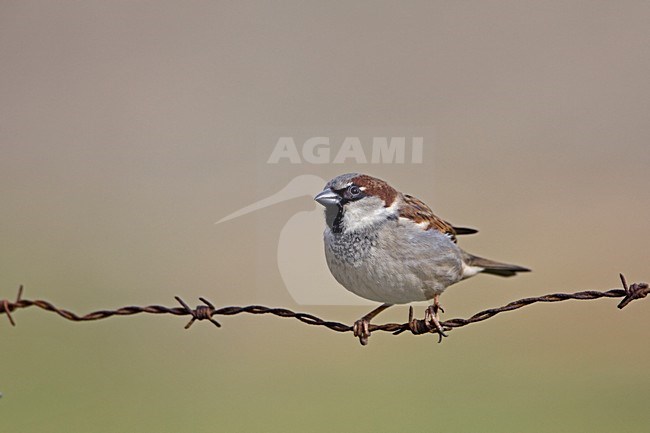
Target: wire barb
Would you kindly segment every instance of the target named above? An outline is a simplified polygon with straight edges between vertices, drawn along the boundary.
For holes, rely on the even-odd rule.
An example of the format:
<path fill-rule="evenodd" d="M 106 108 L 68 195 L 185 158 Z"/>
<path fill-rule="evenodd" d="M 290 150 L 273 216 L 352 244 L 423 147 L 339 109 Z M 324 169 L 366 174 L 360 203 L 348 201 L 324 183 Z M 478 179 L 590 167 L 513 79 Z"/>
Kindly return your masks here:
<path fill-rule="evenodd" d="M 292 318 L 309 325 L 324 327 L 330 330 L 341 333 L 353 332 L 353 326 L 333 321 L 328 321 L 307 313 L 297 312 L 282 308 L 273 308 L 259 305 L 222 307 L 218 309 L 207 299 L 200 297 L 202 304 L 192 310 L 179 296 L 174 297 L 182 307 L 168 307 L 159 305 L 139 306 L 127 306 L 112 310 L 101 310 L 82 315 L 60 308 L 47 301 L 22 299 L 23 289 L 21 284 L 15 302 L 0 299 L 0 314 L 6 314 L 12 326 L 16 325 L 11 313 L 18 309 L 33 307 L 52 312 L 69 321 L 79 322 L 100 320 L 116 316 L 126 316 L 138 314 L 166 314 L 191 317 L 184 329 L 190 328 L 195 321 L 208 320 L 217 327 L 221 327 L 220 323 L 214 320 L 214 316 L 229 316 L 243 314 L 263 315 L 268 314 L 285 318 Z M 634 283 L 628 286 L 625 277 L 620 273 L 623 289 L 614 289 L 602 292 L 596 291 L 586 291 L 571 293 L 556 293 L 514 301 L 502 306 L 481 311 L 468 318 L 456 318 L 440 322 L 440 328 L 445 332 L 474 323 L 484 321 L 504 312 L 512 311 L 538 302 L 547 303 L 574 300 L 593 300 L 603 298 L 623 298 L 617 308 L 623 308 L 634 300 L 646 297 L 650 291 L 648 283 Z M 368 333 L 378 331 L 389 332 L 396 336 L 410 330 L 412 335 L 433 334 L 440 334 L 439 330 L 432 326 L 426 319 L 415 319 L 413 307 L 409 307 L 408 323 L 388 323 L 380 325 L 369 324 Z"/>
<path fill-rule="evenodd" d="M 637 299 L 641 299 L 646 297 L 650 291 L 649 285 L 643 282 L 641 283 L 634 283 L 628 287 L 626 279 L 622 273 L 619 274 L 625 293 L 625 298 L 619 303 L 617 307 L 621 309 L 628 305 L 632 301 Z"/>
<path fill-rule="evenodd" d="M 182 305 L 186 312 L 192 316 L 189 322 L 186 324 L 185 329 L 189 329 L 195 321 L 199 320 L 207 320 L 214 324 L 217 327 L 221 327 L 221 324 L 212 318 L 212 316 L 215 312 L 215 308 L 213 304 L 204 298 L 199 296 L 199 299 L 206 305 L 198 305 L 195 309 L 191 309 L 179 296 L 175 296 L 175 299 Z"/>
<path fill-rule="evenodd" d="M 16 305 L 20 303 L 22 297 L 23 291 L 23 285 L 20 285 L 18 291 L 15 303 L 11 303 L 6 299 L 0 301 L 0 313 L 5 313 L 11 325 L 15 327 L 16 325 L 11 313 L 16 307 Z"/>

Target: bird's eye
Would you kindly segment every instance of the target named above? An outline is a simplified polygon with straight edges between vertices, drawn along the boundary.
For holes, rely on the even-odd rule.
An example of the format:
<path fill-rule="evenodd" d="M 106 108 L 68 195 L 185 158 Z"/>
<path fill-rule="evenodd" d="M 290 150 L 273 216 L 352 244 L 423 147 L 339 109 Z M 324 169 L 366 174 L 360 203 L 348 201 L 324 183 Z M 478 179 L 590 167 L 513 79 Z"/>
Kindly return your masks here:
<path fill-rule="evenodd" d="M 353 185 L 349 187 L 348 191 L 351 196 L 355 197 L 361 194 L 361 191 L 359 187 L 355 185 Z"/>

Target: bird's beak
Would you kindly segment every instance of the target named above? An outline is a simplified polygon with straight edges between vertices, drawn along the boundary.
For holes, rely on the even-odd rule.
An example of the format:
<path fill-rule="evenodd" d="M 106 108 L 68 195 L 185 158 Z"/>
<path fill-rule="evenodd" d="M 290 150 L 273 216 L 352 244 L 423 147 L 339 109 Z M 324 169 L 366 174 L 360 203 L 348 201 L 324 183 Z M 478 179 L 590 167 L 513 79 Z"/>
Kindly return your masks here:
<path fill-rule="evenodd" d="M 328 206 L 338 205 L 340 202 L 340 196 L 333 191 L 329 188 L 324 189 L 324 190 L 314 197 L 314 200 L 320 204 L 327 207 Z"/>

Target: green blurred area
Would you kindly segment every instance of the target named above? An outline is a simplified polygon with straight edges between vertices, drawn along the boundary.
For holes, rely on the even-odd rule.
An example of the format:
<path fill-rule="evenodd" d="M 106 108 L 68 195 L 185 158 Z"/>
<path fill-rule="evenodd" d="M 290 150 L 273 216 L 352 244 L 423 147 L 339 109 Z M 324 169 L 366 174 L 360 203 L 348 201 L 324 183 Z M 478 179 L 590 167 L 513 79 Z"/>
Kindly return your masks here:
<path fill-rule="evenodd" d="M 440 346 L 428 337 L 373 335 L 369 346 L 362 349 L 352 337 L 268 317 L 237 317 L 223 319 L 224 328 L 217 331 L 206 325 L 183 331 L 180 321 L 169 318 L 128 318 L 102 323 L 75 325 L 29 312 L 19 316 L 19 328 L 3 331 L 3 387 L 2 412 L 6 431 L 171 431 L 304 431 L 400 431 L 406 428 L 496 431 L 644 431 L 648 421 L 645 400 L 650 382 L 644 368 L 649 353 L 641 330 L 629 334 L 623 329 L 599 332 L 586 325 L 576 324 L 565 306 L 544 306 L 455 332 Z M 612 312 L 612 302 L 582 307 L 594 314 Z M 548 324 L 546 314 L 553 314 L 553 322 Z M 631 319 L 621 325 L 636 326 Z M 336 317 L 335 311 L 322 311 Z"/>
<path fill-rule="evenodd" d="M 25 284 L 27 299 L 42 298 L 79 313 L 127 305 L 174 304 L 178 294 L 193 306 L 202 295 L 221 306 L 258 304 L 287 307 L 350 324 L 370 308 L 295 305 L 285 288 L 276 263 L 280 230 L 293 214 L 315 208 L 309 196 L 296 199 L 215 227 L 217 219 L 277 191 L 296 175 L 310 173 L 326 178 L 351 170 L 368 171 L 421 198 L 446 220 L 480 229 L 479 235 L 461 238 L 461 246 L 474 253 L 531 267 L 534 272 L 507 280 L 480 275 L 444 293 L 445 318 L 462 317 L 524 297 L 554 292 L 617 288 L 619 271 L 631 281 L 647 280 L 650 196 L 645 178 L 650 158 L 650 34 L 647 27 L 650 9 L 647 3 L 514 2 L 310 3 L 132 2 L 2 2 L 0 13 L 0 299 L 12 299 L 19 284 Z M 200 322 L 184 331 L 185 317 L 134 316 L 77 325 L 35 308 L 14 312 L 17 328 L 0 319 L 0 432 L 365 431 L 446 430 L 456 432 L 647 432 L 650 416 L 645 408 L 650 392 L 647 301 L 636 301 L 620 312 L 612 299 L 529 306 L 453 332 L 441 345 L 432 336 L 374 334 L 364 348 L 353 337 L 275 317 L 239 316 L 220 318 L 223 328 Z M 265 166 L 271 148 L 259 145 L 258 133 L 272 127 L 291 132 L 291 127 L 404 127 L 431 126 L 437 134 L 421 166 L 381 165 Z M 406 321 L 407 306 L 383 312 L 377 322 Z M 312 264 L 305 260 L 293 264 L 306 272 Z"/>

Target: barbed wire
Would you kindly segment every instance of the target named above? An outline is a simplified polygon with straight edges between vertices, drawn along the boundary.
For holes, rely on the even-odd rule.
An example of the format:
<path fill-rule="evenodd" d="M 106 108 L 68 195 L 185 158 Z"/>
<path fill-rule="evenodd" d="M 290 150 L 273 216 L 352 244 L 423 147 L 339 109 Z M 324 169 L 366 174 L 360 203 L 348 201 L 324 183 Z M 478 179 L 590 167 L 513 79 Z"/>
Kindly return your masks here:
<path fill-rule="evenodd" d="M 54 305 L 48 301 L 23 299 L 23 287 L 21 284 L 15 301 L 4 300 L 0 301 L 0 314 L 5 314 L 12 326 L 17 325 L 12 314 L 16 310 L 34 307 L 51 312 L 69 321 L 80 322 L 100 320 L 116 316 L 127 316 L 139 314 L 169 314 L 179 316 L 190 316 L 190 321 L 185 325 L 185 329 L 190 328 L 195 321 L 208 320 L 217 327 L 221 327 L 220 323 L 215 320 L 213 316 L 229 316 L 241 314 L 270 315 L 296 319 L 305 324 L 325 327 L 336 332 L 353 332 L 353 326 L 338 322 L 325 320 L 308 313 L 297 312 L 283 308 L 275 308 L 257 305 L 243 306 L 232 306 L 217 308 L 209 301 L 202 297 L 198 298 L 204 303 L 193 309 L 179 297 L 175 298 L 181 307 L 169 307 L 160 305 L 138 306 L 127 306 L 111 310 L 99 310 L 83 315 L 79 315 Z M 623 288 L 604 291 L 583 291 L 572 293 L 555 293 L 537 297 L 524 298 L 499 307 L 481 311 L 468 318 L 456 318 L 439 322 L 445 332 L 474 323 L 481 322 L 501 313 L 518 309 L 536 303 L 549 303 L 570 300 L 593 300 L 603 298 L 623 298 L 617 306 L 620 310 L 634 300 L 646 297 L 650 291 L 648 283 L 634 283 L 628 286 L 624 275 L 619 273 Z M 430 334 L 441 334 L 428 320 L 413 318 L 413 307 L 409 307 L 409 322 L 403 323 L 369 324 L 369 331 L 391 332 L 395 336 L 409 330 L 414 335 Z"/>

